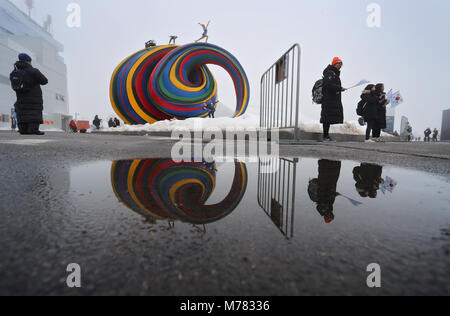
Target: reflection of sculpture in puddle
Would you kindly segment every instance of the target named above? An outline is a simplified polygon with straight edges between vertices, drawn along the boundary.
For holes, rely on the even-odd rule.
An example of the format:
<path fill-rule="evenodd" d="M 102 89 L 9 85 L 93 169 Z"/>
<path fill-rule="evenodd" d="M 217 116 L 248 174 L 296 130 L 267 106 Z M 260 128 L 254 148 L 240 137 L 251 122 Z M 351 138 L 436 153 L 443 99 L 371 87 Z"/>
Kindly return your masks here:
<path fill-rule="evenodd" d="M 362 163 L 360 167 L 355 167 L 353 171 L 354 180 L 356 181 L 356 189 L 360 196 L 364 198 L 368 197 L 374 199 L 378 196 L 378 190 L 380 190 L 380 185 L 384 185 L 384 180 L 382 179 L 382 175 L 383 167 L 378 165 Z"/>
<path fill-rule="evenodd" d="M 216 186 L 216 163 L 196 162 L 187 162 L 177 163 L 169 159 L 151 159 L 141 160 L 135 160 L 117 161 L 113 163 L 111 173 L 112 187 L 118 199 L 129 208 L 143 216 L 151 222 L 159 220 L 168 220 L 171 228 L 174 221 L 180 221 L 197 225 L 203 225 L 215 222 L 229 215 L 240 203 L 246 191 L 247 183 L 247 170 L 245 164 L 239 161 L 235 161 L 235 173 L 231 189 L 227 196 L 219 203 L 212 205 L 205 205 L 213 193 Z"/>
<path fill-rule="evenodd" d="M 321 160 L 318 162 L 319 170 L 318 178 L 314 179 L 309 182 L 308 191 L 310 197 L 313 202 L 317 203 L 317 210 L 324 219 L 326 223 L 330 223 L 335 219 L 334 210 L 334 204 L 337 196 L 341 196 L 346 199 L 355 206 L 363 204 L 337 192 L 337 183 L 340 177 L 341 165 L 340 161 Z"/>

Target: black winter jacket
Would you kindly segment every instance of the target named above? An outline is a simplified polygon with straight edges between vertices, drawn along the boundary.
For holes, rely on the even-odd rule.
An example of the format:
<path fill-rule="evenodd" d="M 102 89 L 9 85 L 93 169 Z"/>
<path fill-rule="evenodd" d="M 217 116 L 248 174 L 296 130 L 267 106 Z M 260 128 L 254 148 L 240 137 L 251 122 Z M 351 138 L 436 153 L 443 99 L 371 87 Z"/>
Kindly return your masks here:
<path fill-rule="evenodd" d="M 362 102 L 363 100 L 366 104 L 364 112 L 364 118 L 366 122 L 373 120 L 376 120 L 378 117 L 378 100 L 374 92 L 373 92 L 369 90 L 365 90 L 361 96 Z"/>
<path fill-rule="evenodd" d="M 42 114 L 43 108 L 43 99 L 41 85 L 45 85 L 48 84 L 48 79 L 37 69 L 32 67 L 32 65 L 26 62 L 19 61 L 14 64 L 19 69 L 24 69 L 29 76 L 32 86 L 31 90 L 26 92 L 16 92 L 17 100 L 15 107 L 17 118 L 19 123 L 43 123 L 43 118 Z"/>
<path fill-rule="evenodd" d="M 377 101 L 377 119 L 376 117 L 378 127 L 382 129 L 386 129 L 387 127 L 387 121 L 386 117 L 387 113 L 387 105 L 391 102 L 386 99 L 386 94 L 384 93 L 376 93 Z"/>
<path fill-rule="evenodd" d="M 344 120 L 344 117 L 342 101 L 342 85 L 340 77 L 340 71 L 336 68 L 330 65 L 323 72 L 324 77 L 323 90 L 324 99 L 322 104 L 321 123 L 338 124 L 343 124 Z"/>

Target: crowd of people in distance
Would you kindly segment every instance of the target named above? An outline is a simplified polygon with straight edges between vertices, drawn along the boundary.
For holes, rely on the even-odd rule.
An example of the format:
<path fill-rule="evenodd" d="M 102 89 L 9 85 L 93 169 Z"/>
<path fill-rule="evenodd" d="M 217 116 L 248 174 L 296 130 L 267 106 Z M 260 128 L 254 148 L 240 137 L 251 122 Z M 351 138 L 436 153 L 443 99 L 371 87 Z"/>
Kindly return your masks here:
<path fill-rule="evenodd" d="M 432 132 L 430 128 L 428 128 L 424 131 L 425 139 L 424 137 L 424 142 L 430 142 L 431 140 L 431 138 L 433 142 L 438 142 L 439 132 L 436 127 Z M 432 138 L 431 137 L 432 135 Z"/>
<path fill-rule="evenodd" d="M 74 120 L 72 120 L 69 124 L 69 130 L 74 133 L 78 133 L 79 132 L 84 133 L 87 131 L 85 130 L 79 130 L 79 128 Z M 120 127 L 121 123 L 119 119 L 117 118 L 110 118 L 108 122 L 108 127 L 111 128 Z M 100 130 L 102 126 L 101 127 L 102 119 L 100 119 L 98 115 L 96 115 L 92 123 L 93 128 L 97 129 L 95 130 Z"/>
<path fill-rule="evenodd" d="M 114 128 L 122 126 L 118 118 L 113 118 L 111 117 L 108 121 L 108 127 L 110 128 Z M 93 121 L 93 125 L 97 131 L 101 129 L 101 125 L 102 119 L 100 119 L 98 115 L 96 115 Z"/>

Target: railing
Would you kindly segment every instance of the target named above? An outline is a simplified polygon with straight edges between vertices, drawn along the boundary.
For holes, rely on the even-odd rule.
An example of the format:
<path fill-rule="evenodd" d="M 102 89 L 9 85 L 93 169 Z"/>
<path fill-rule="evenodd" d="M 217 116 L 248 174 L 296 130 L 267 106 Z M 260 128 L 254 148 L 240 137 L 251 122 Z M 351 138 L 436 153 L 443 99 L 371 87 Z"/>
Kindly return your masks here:
<path fill-rule="evenodd" d="M 261 79 L 260 122 L 260 128 L 270 130 L 275 128 L 280 129 L 294 129 L 294 139 L 298 141 L 300 137 L 299 120 L 300 84 L 300 75 L 301 49 L 299 44 L 296 44 L 291 48 L 273 65 L 264 73 Z"/>
<path fill-rule="evenodd" d="M 258 185 L 258 201 L 259 205 L 269 217 L 275 225 L 287 239 L 293 238 L 294 234 L 295 197 L 296 189 L 296 180 L 298 159 L 293 160 L 276 158 L 261 158 L 259 162 Z M 262 170 L 272 169 L 273 165 L 277 165 L 277 172 L 269 173 L 263 172 Z"/>

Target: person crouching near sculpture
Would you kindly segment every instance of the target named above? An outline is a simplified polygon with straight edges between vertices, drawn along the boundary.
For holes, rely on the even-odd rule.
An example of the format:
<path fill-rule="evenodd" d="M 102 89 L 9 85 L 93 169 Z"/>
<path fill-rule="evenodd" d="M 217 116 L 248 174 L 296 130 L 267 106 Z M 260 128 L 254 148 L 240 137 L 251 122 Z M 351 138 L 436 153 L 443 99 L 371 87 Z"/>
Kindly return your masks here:
<path fill-rule="evenodd" d="M 12 87 L 16 93 L 17 101 L 15 104 L 15 109 L 17 116 L 19 131 L 21 135 L 44 135 L 45 133 L 39 131 L 40 124 L 43 124 L 43 98 L 41 86 L 48 84 L 48 79 L 37 69 L 32 66 L 32 58 L 28 55 L 23 53 L 18 56 L 19 60 L 14 64 L 15 70 L 10 74 L 10 78 Z"/>

